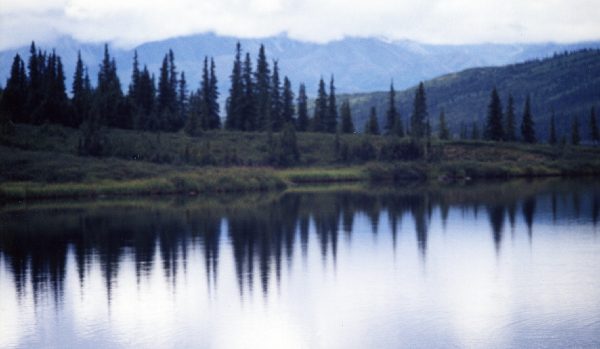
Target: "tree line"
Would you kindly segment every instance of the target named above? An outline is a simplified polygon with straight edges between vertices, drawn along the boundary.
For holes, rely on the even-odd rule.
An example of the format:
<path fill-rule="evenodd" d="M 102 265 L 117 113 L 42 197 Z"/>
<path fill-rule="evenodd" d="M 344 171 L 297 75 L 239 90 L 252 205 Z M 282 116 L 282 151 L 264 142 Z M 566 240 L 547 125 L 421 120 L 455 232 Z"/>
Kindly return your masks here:
<path fill-rule="evenodd" d="M 353 133 L 357 131 L 354 125 L 349 101 L 345 100 L 338 106 L 333 75 L 327 85 L 321 76 L 310 117 L 305 85 L 301 82 L 295 97 L 290 79 L 286 76 L 281 77 L 278 61 L 274 59 L 270 64 L 262 44 L 254 66 L 249 52 L 243 53 L 239 42 L 236 46 L 223 125 L 220 118 L 219 93 L 213 58 L 205 57 L 199 87 L 189 93 L 185 73 L 177 70 L 173 51 L 169 50 L 164 56 L 157 80 L 145 65 L 141 67 L 136 50 L 134 54 L 131 82 L 126 93 L 122 91 L 115 60 L 110 55 L 107 44 L 94 87 L 85 65 L 79 53 L 69 98 L 66 91 L 65 78 L 61 57 L 54 52 L 41 52 L 32 41 L 27 65 L 18 54 L 14 58 L 5 88 L 0 90 L 0 119 L 2 125 L 13 123 L 52 123 L 81 128 L 84 134 L 81 147 L 91 153 L 99 152 L 102 140 L 99 130 L 104 127 L 155 131 L 176 132 L 182 130 L 190 136 L 199 136 L 203 131 L 221 129 L 240 131 L 281 132 L 289 125 L 287 134 L 297 131 Z M 513 98 L 510 94 L 504 111 L 497 89 L 491 91 L 485 124 L 481 133 L 477 121 L 472 124 L 470 137 L 464 123 L 459 129 L 459 139 L 483 139 L 491 141 L 520 141 L 533 144 L 538 141 L 535 132 L 535 124 L 530 105 L 530 97 L 526 99 L 518 129 Z M 390 86 L 383 130 L 379 127 L 376 107 L 372 107 L 364 128 L 364 133 L 377 135 L 382 134 L 400 137 L 409 136 L 414 139 L 432 138 L 432 129 L 427 107 L 425 89 L 422 82 L 416 87 L 411 116 L 404 121 L 397 108 L 393 81 Z M 439 115 L 437 138 L 444 140 L 452 138 L 452 134 L 448 128 L 444 110 Z M 589 120 L 590 139 L 596 144 L 600 139 L 595 112 L 592 107 Z M 579 144 L 581 140 L 579 119 L 575 116 L 571 128 L 571 143 Z M 559 144 L 554 115 L 552 115 L 548 143 Z"/>

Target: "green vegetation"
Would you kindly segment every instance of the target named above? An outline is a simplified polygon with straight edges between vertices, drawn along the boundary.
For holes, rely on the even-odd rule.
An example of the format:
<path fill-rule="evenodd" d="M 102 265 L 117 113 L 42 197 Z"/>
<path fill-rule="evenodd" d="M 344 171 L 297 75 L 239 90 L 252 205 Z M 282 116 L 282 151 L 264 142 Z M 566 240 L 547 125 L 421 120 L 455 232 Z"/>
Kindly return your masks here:
<path fill-rule="evenodd" d="M 175 193 L 192 194 L 210 192 L 255 191 L 278 189 L 306 183 L 417 180 L 444 180 L 493 177 L 583 175 L 600 174 L 600 149 L 578 146 L 556 146 L 501 142 L 471 141 L 440 141 L 433 139 L 429 145 L 406 138 L 349 134 L 337 134 L 295 133 L 290 126 L 281 133 L 273 133 L 271 142 L 280 142 L 274 147 L 269 147 L 269 133 L 217 131 L 204 131 L 201 137 L 190 137 L 183 133 L 156 133 L 115 129 L 104 129 L 103 136 L 106 142 L 105 153 L 100 157 L 80 156 L 78 150 L 81 131 L 75 129 L 53 125 L 36 126 L 17 124 L 12 133 L 0 135 L 0 197 L 18 199 L 41 197 L 61 197 L 115 195 L 145 195 Z M 278 150 L 277 156 L 287 155 L 273 159 L 273 148 Z"/>
<path fill-rule="evenodd" d="M 592 92 L 600 90 L 600 50 L 581 50 L 576 52 L 557 54 L 551 58 L 498 67 L 474 68 L 446 75 L 424 82 L 427 94 L 428 109 L 431 115 L 437 115 L 444 109 L 451 134 L 458 136 L 461 132 L 461 125 L 470 125 L 474 122 L 481 123 L 480 117 L 485 117 L 491 89 L 495 86 L 503 102 L 513 95 L 512 101 L 505 104 L 510 111 L 509 104 L 514 106 L 519 115 L 514 119 L 514 127 L 505 129 L 509 135 L 518 134 L 521 120 L 520 116 L 527 94 L 531 94 L 531 110 L 536 126 L 536 136 L 539 141 L 547 141 L 549 134 L 550 118 L 554 109 L 559 140 L 565 134 L 569 139 L 570 121 L 575 114 L 587 119 L 593 106 L 598 107 L 598 96 Z M 386 110 L 389 103 L 389 91 L 364 93 L 340 96 L 344 99 L 348 98 L 351 104 L 355 125 L 363 126 L 369 116 L 370 109 L 373 105 L 379 110 Z M 403 115 L 411 115 L 416 87 L 396 92 L 397 110 Z M 438 120 L 433 120 L 432 130 L 438 130 Z M 589 131 L 582 134 L 584 140 L 589 140 Z M 585 130 L 589 123 L 585 122 Z M 380 122 L 385 120 L 382 115 Z"/>

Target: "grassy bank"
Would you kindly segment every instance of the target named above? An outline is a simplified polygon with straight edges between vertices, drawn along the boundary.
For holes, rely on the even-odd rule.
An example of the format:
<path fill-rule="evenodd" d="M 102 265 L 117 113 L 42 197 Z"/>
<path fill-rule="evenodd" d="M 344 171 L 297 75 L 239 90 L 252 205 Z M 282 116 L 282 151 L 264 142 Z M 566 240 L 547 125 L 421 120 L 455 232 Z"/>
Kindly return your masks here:
<path fill-rule="evenodd" d="M 80 131 L 56 126 L 17 125 L 15 134 L 0 136 L 0 197 L 6 199 L 22 199 L 56 197 L 83 197 L 129 195 L 189 194 L 223 192 L 262 191 L 287 188 L 301 184 L 358 182 L 365 181 L 440 180 L 553 176 L 600 175 L 600 152 L 598 148 L 467 141 L 433 142 L 428 151 L 428 155 L 409 161 L 401 159 L 411 146 L 406 140 L 398 141 L 382 136 L 344 135 L 339 141 L 351 148 L 363 149 L 368 142 L 368 152 L 340 159 L 339 152 L 335 150 L 335 136 L 327 134 L 298 133 L 300 160 L 294 167 L 276 168 L 268 166 L 269 150 L 265 133 L 208 132 L 196 139 L 180 134 L 164 134 L 119 130 L 107 130 L 107 137 L 110 141 L 109 153 L 102 157 L 78 156 L 77 147 Z"/>

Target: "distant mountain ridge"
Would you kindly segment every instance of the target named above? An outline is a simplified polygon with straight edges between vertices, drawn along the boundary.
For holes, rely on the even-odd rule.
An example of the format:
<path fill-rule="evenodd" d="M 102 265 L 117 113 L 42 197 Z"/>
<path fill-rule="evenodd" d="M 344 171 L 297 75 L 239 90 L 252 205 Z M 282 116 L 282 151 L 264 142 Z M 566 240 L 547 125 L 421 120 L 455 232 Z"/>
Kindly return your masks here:
<path fill-rule="evenodd" d="M 532 60 L 522 63 L 498 67 L 473 68 L 458 72 L 441 76 L 424 82 L 429 113 L 435 133 L 437 129 L 439 112 L 443 109 L 452 132 L 457 135 L 461 124 L 468 126 L 470 136 L 470 128 L 473 122 L 478 122 L 480 131 L 485 121 L 491 91 L 494 86 L 498 89 L 505 111 L 509 92 L 514 97 L 517 128 L 519 133 L 524 101 L 527 95 L 531 96 L 531 105 L 538 138 L 545 141 L 549 131 L 549 121 L 553 110 L 556 116 L 556 125 L 559 135 L 570 135 L 572 118 L 578 116 L 580 124 L 582 139 L 588 139 L 589 118 L 591 106 L 600 107 L 600 49 L 585 49 L 573 52 L 558 54 L 542 60 Z M 350 99 L 354 120 L 358 128 L 362 129 L 368 117 L 369 110 L 373 105 L 377 108 L 381 127 L 383 125 L 385 112 L 387 108 L 388 92 L 387 91 L 340 96 L 338 100 Z M 415 91 L 415 87 L 397 92 L 396 100 L 404 122 L 408 121 L 412 108 Z"/>
<path fill-rule="evenodd" d="M 282 74 L 289 76 L 296 91 L 300 82 L 306 83 L 308 94 L 314 94 L 320 76 L 328 79 L 332 73 L 335 77 L 337 91 L 347 93 L 385 90 L 392 79 L 398 89 L 408 88 L 423 80 L 473 67 L 506 65 L 531 59 L 548 57 L 556 52 L 571 51 L 583 48 L 600 48 L 600 41 L 569 44 L 544 43 L 540 44 L 487 44 L 465 45 L 439 45 L 423 44 L 411 41 L 391 41 L 375 38 L 361 38 L 351 37 L 323 44 L 310 43 L 291 39 L 284 35 L 252 39 L 239 39 L 209 33 L 181 37 L 146 43 L 132 49 L 111 48 L 111 55 L 115 57 L 123 89 L 129 85 L 132 66 L 133 50 L 137 49 L 141 64 L 147 64 L 150 71 L 157 75 L 163 57 L 169 48 L 173 49 L 178 70 L 185 71 L 189 89 L 197 89 L 200 80 L 202 60 L 205 55 L 215 57 L 221 97 L 227 95 L 235 45 L 239 40 L 244 51 L 250 52 L 254 62 L 260 44 L 264 43 L 268 58 L 278 60 Z M 54 50 L 63 58 L 69 91 L 76 60 L 77 51 L 81 50 L 83 59 L 88 68 L 94 84 L 104 45 L 81 43 L 68 37 L 64 37 L 50 44 L 37 44 L 41 49 L 48 51 Z M 29 55 L 29 45 L 20 48 L 0 52 L 0 84 L 5 85 L 14 55 L 18 53 L 26 60 Z"/>

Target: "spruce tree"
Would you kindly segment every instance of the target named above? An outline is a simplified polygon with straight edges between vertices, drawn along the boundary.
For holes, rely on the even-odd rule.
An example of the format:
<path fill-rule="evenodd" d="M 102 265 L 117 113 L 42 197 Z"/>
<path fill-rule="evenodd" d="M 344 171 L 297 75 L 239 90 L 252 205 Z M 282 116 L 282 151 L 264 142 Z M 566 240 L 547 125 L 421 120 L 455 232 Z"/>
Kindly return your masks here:
<path fill-rule="evenodd" d="M 265 131 L 272 130 L 272 121 L 270 113 L 271 109 L 270 92 L 270 71 L 265 52 L 264 45 L 261 44 L 259 51 L 255 75 L 255 92 L 257 116 L 257 126 L 258 130 Z"/>
<path fill-rule="evenodd" d="M 178 104 L 178 110 L 179 114 L 178 115 L 177 123 L 174 128 L 177 130 L 184 126 L 186 118 L 187 112 L 188 107 L 187 84 L 185 77 L 185 73 L 182 71 L 180 74 L 178 90 L 178 96 L 177 100 Z"/>
<path fill-rule="evenodd" d="M 315 101 L 314 116 L 312 122 L 312 130 L 315 132 L 326 132 L 326 126 L 325 122 L 327 117 L 328 107 L 327 99 L 328 100 L 327 94 L 325 88 L 325 84 L 322 78 L 320 78 L 319 86 L 316 100 Z"/>
<path fill-rule="evenodd" d="M 297 125 L 297 130 L 300 132 L 306 132 L 309 126 L 308 111 L 308 105 L 307 107 L 308 100 L 305 89 L 305 86 L 302 82 L 299 87 L 299 91 L 297 101 L 298 106 L 297 108 L 298 112 L 298 116 L 296 121 Z"/>
<path fill-rule="evenodd" d="M 556 145 L 558 141 L 556 132 L 555 121 L 555 115 L 554 110 L 551 115 L 550 126 L 549 134 L 549 138 L 548 143 L 552 145 Z"/>
<path fill-rule="evenodd" d="M 485 130 L 484 133 L 484 138 L 487 140 L 496 141 L 500 141 L 504 139 L 504 135 L 502 117 L 502 108 L 500 99 L 496 88 L 494 87 L 491 93 L 490 100 L 488 107 L 488 112 Z"/>
<path fill-rule="evenodd" d="M 44 77 L 44 98 L 37 112 L 36 119 L 39 121 L 57 123 L 68 126 L 72 126 L 71 119 L 71 115 L 69 111 L 69 101 L 66 93 L 65 78 L 61 58 L 53 52 L 48 56 L 47 70 Z"/>
<path fill-rule="evenodd" d="M 83 122 L 86 114 L 91 109 L 91 91 L 89 86 L 86 86 L 85 78 L 86 74 L 85 68 L 82 60 L 80 52 L 78 52 L 77 61 L 71 89 L 73 109 L 73 119 L 72 126 L 77 127 Z"/>
<path fill-rule="evenodd" d="M 592 107 L 590 113 L 590 122 L 589 126 L 590 130 L 590 139 L 594 144 L 598 144 L 600 140 L 600 134 L 598 126 L 596 116 L 595 109 L 596 108 Z"/>
<path fill-rule="evenodd" d="M 271 108 L 270 114 L 272 130 L 275 131 L 280 131 L 283 126 L 282 107 L 281 85 L 279 75 L 278 61 L 274 60 L 273 63 L 273 72 L 271 76 L 270 96 Z"/>
<path fill-rule="evenodd" d="M 411 116 L 411 136 L 417 139 L 420 139 L 427 136 L 428 130 L 427 124 L 428 116 L 426 101 L 426 97 L 424 88 L 424 84 L 421 82 L 418 87 L 415 94 L 413 105 L 413 112 Z"/>
<path fill-rule="evenodd" d="M 202 99 L 198 93 L 191 92 L 188 104 L 188 115 L 184 129 L 186 134 L 192 137 L 197 137 L 201 135 L 201 112 Z"/>
<path fill-rule="evenodd" d="M 106 125 L 110 127 L 119 127 L 123 124 L 119 112 L 119 108 L 122 103 L 123 96 L 119 79 L 117 74 L 116 61 L 109 56 L 108 45 L 105 44 L 104 51 L 104 56 L 98 74 L 98 80 L 96 92 L 96 105 L 99 121 L 102 125 Z"/>
<path fill-rule="evenodd" d="M 211 129 L 210 102 L 210 76 L 208 62 L 208 57 L 205 56 L 203 63 L 202 77 L 199 94 L 201 103 L 200 110 L 200 119 L 201 129 L 206 130 Z"/>
<path fill-rule="evenodd" d="M 536 138 L 535 134 L 533 116 L 532 118 L 530 103 L 530 98 L 531 97 L 527 96 L 525 103 L 522 122 L 521 127 L 521 132 L 523 141 L 527 143 L 536 143 Z"/>
<path fill-rule="evenodd" d="M 240 125 L 242 130 L 255 131 L 258 129 L 258 122 L 255 92 L 251 59 L 249 53 L 246 53 L 243 69 L 242 76 L 244 93 L 243 98 L 243 111 L 242 113 L 243 119 Z"/>
<path fill-rule="evenodd" d="M 210 65 L 210 71 L 209 82 L 208 86 L 209 90 L 207 95 L 208 99 L 207 101 L 208 107 L 209 119 L 209 123 L 210 129 L 220 129 L 221 123 L 219 112 L 220 107 L 218 101 L 219 94 L 218 89 L 218 83 L 215 70 L 215 65 L 214 60 L 211 56 Z"/>
<path fill-rule="evenodd" d="M 370 115 L 366 125 L 365 126 L 365 133 L 368 134 L 375 135 L 379 135 L 380 133 L 378 121 L 377 116 L 376 109 L 373 105 L 370 110 Z"/>
<path fill-rule="evenodd" d="M 579 145 L 581 140 L 579 126 L 579 121 L 577 116 L 575 116 L 572 123 L 571 136 L 571 141 L 572 145 Z"/>
<path fill-rule="evenodd" d="M 449 140 L 450 138 L 450 133 L 446 123 L 445 113 L 443 109 L 442 109 L 440 113 L 439 120 L 439 133 L 438 135 L 439 139 L 444 140 Z"/>
<path fill-rule="evenodd" d="M 508 99 L 506 113 L 506 123 L 504 131 L 504 138 L 506 141 L 513 142 L 517 140 L 516 135 L 516 121 L 514 107 L 514 101 L 512 95 L 509 94 Z"/>
<path fill-rule="evenodd" d="M 292 90 L 291 83 L 287 76 L 285 76 L 284 79 L 282 97 L 282 117 L 284 124 L 291 123 L 289 124 L 294 124 L 294 95 Z"/>
<path fill-rule="evenodd" d="M 146 66 L 144 66 L 139 78 L 139 86 L 138 91 L 136 94 L 137 102 L 136 115 L 137 113 L 136 122 L 136 128 L 146 130 L 158 130 L 159 126 L 159 121 L 156 117 L 156 89 L 154 76 L 150 74 Z"/>
<path fill-rule="evenodd" d="M 243 117 L 243 100 L 244 92 L 242 76 L 241 47 L 239 41 L 236 45 L 236 51 L 232 71 L 230 78 L 231 86 L 229 92 L 229 96 L 226 102 L 226 111 L 227 115 L 225 123 L 225 128 L 231 130 L 239 130 L 243 129 L 242 125 Z"/>
<path fill-rule="evenodd" d="M 16 54 L 13 60 L 9 77 L 4 91 L 0 105 L 0 112 L 8 119 L 16 123 L 27 122 L 28 118 L 26 114 L 27 92 L 27 76 L 25 70 L 24 62 L 18 54 Z"/>
<path fill-rule="evenodd" d="M 388 97 L 388 108 L 386 112 L 386 123 L 384 128 L 387 135 L 395 134 L 394 130 L 398 124 L 398 114 L 396 106 L 395 97 L 395 92 L 393 82 L 390 85 L 390 89 Z"/>
<path fill-rule="evenodd" d="M 128 96 L 132 101 L 134 105 L 137 105 L 138 99 L 140 74 L 139 64 L 137 50 L 135 50 L 134 53 L 131 80 L 129 87 Z"/>
<path fill-rule="evenodd" d="M 340 108 L 341 123 L 341 127 L 340 128 L 342 133 L 350 134 L 355 132 L 355 128 L 352 120 L 350 104 L 348 100 L 345 100 L 342 104 Z"/>
<path fill-rule="evenodd" d="M 32 42 L 30 48 L 30 55 L 27 67 L 29 72 L 27 91 L 27 100 L 26 117 L 29 118 L 34 114 L 39 107 L 44 97 L 43 95 L 44 91 L 44 76 L 45 59 L 41 54 L 36 51 L 36 47 L 34 42 Z"/>
<path fill-rule="evenodd" d="M 335 93 L 334 78 L 332 74 L 330 81 L 329 98 L 327 106 L 327 111 L 326 115 L 325 126 L 326 132 L 331 133 L 335 133 L 337 129 L 338 120 L 337 107 L 336 97 Z"/>

